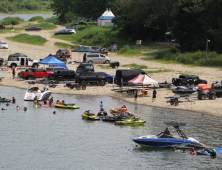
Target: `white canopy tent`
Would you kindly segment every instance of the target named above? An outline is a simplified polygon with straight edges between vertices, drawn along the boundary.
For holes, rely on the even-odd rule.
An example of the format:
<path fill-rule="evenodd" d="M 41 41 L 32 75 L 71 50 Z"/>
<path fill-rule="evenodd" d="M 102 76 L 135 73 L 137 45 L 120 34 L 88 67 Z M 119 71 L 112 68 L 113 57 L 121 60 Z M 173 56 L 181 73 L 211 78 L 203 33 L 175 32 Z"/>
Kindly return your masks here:
<path fill-rule="evenodd" d="M 112 19 L 116 17 L 114 15 L 111 10 L 111 9 L 108 10 L 107 8 L 106 11 L 98 18 L 97 23 L 98 26 L 113 26 L 114 24 L 113 22 L 112 24 Z"/>
<path fill-rule="evenodd" d="M 153 84 L 154 85 L 158 84 L 158 82 L 154 80 L 145 74 L 141 74 L 139 75 L 133 79 L 128 81 L 128 84 L 141 85 L 148 85 Z"/>

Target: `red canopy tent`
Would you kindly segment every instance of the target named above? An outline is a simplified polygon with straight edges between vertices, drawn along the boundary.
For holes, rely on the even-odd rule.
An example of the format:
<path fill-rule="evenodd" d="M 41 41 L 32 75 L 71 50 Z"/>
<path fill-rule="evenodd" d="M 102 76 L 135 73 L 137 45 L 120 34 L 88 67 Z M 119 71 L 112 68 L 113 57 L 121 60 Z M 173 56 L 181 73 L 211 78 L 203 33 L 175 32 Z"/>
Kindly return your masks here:
<path fill-rule="evenodd" d="M 141 74 L 139 75 L 133 79 L 128 81 L 128 84 L 143 85 L 155 84 L 153 85 L 158 84 L 158 82 L 152 79 L 148 76 L 145 74 Z"/>

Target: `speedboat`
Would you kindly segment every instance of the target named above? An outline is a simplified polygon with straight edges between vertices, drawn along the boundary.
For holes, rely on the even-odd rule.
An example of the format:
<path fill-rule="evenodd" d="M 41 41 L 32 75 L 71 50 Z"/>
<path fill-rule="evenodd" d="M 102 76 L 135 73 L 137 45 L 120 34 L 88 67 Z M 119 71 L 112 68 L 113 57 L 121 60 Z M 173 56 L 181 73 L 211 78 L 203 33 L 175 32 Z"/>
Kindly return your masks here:
<path fill-rule="evenodd" d="M 79 109 L 80 107 L 75 105 L 75 103 L 66 103 L 62 104 L 59 103 L 55 104 L 56 109 L 57 108 L 61 108 L 74 109 Z"/>
<path fill-rule="evenodd" d="M 166 134 L 163 132 L 162 132 L 157 135 L 153 135 L 143 136 L 131 139 L 133 140 L 133 141 L 141 146 L 159 147 L 166 148 L 174 148 L 172 147 L 188 149 L 193 148 L 205 148 L 206 146 L 205 144 L 201 143 L 195 139 L 191 137 L 188 137 L 180 130 L 179 126 L 183 126 L 187 125 L 185 123 L 169 122 L 165 122 L 165 124 L 169 126 L 173 126 L 176 130 L 178 134 L 178 136 L 175 136 L 170 134 Z"/>
<path fill-rule="evenodd" d="M 95 114 L 94 113 L 90 113 L 90 110 L 87 110 L 89 111 L 85 111 L 82 115 L 83 120 L 84 119 L 91 120 L 100 120 L 100 117 L 95 116 Z"/>
<path fill-rule="evenodd" d="M 116 120 L 115 125 L 143 125 L 147 122 L 144 120 L 140 120 L 137 118 L 131 118 L 133 119 L 129 119 L 121 121 L 117 121 Z"/>
<path fill-rule="evenodd" d="M 40 91 L 38 87 L 31 87 L 31 85 L 30 83 L 26 91 L 24 98 L 25 101 L 34 101 L 34 100 L 36 96 L 38 101 L 42 101 L 47 100 L 50 96 L 52 92 L 48 89 L 48 86 L 44 87 L 44 88 L 41 92 L 41 89 Z"/>

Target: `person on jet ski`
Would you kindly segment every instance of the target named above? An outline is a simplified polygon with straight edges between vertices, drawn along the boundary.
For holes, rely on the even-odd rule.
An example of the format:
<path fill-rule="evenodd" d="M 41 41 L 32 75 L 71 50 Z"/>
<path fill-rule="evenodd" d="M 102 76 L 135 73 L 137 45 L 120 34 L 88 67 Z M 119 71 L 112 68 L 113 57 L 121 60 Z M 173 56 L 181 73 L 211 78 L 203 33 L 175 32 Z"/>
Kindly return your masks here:
<path fill-rule="evenodd" d="M 165 129 L 164 134 L 170 135 L 170 132 L 167 127 L 166 130 Z"/>
<path fill-rule="evenodd" d="M 211 157 L 216 157 L 216 150 L 214 149 L 211 151 L 207 150 L 208 154 L 209 152 Z"/>

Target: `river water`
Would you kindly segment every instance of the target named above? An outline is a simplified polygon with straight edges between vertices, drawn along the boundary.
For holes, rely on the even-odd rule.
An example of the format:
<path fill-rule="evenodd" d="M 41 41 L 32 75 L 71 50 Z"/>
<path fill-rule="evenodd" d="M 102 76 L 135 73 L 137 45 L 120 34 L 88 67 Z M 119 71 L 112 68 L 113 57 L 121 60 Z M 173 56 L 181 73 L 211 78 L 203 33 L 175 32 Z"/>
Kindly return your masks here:
<path fill-rule="evenodd" d="M 0 110 L 0 136 L 1 142 L 0 153 L 0 169 L 9 170 L 23 170 L 28 169 L 43 170 L 70 170 L 79 169 L 81 170 L 88 169 L 92 170 L 117 169 L 127 170 L 132 169 L 192 169 L 221 169 L 222 156 L 218 155 L 215 159 L 208 156 L 202 156 L 190 155 L 188 150 L 186 154 L 178 152 L 174 152 L 170 149 L 144 148 L 137 147 L 131 139 L 138 136 L 158 133 L 166 128 L 163 122 L 172 121 L 184 122 L 188 125 L 181 128 L 187 136 L 191 136 L 204 143 L 210 148 L 217 148 L 222 147 L 221 118 L 213 117 L 192 112 L 164 109 L 140 105 L 136 106 L 130 103 L 104 96 L 89 96 L 81 95 L 53 94 L 54 99 L 64 100 L 67 102 L 75 102 L 81 109 L 74 110 L 70 110 L 51 108 L 33 108 L 33 102 L 24 102 L 23 98 L 26 90 L 10 87 L 0 86 L 1 97 L 11 98 L 16 97 L 16 104 L 11 104 L 7 107 L 4 103 L 0 103 L 0 108 L 7 108 L 7 110 Z M 110 123 L 99 121 L 89 121 L 81 119 L 81 114 L 86 110 L 91 110 L 96 113 L 98 113 L 100 101 L 103 101 L 105 110 L 122 106 L 124 104 L 128 106 L 129 110 L 147 121 L 144 126 L 117 126 Z M 175 134 L 174 128 L 169 127 L 170 132 Z M 25 112 L 22 108 L 27 106 L 28 110 Z M 16 110 L 17 104 L 22 109 Z M 56 114 L 52 113 L 56 110 Z"/>
<path fill-rule="evenodd" d="M 27 21 L 33 17 L 38 16 L 40 16 L 44 18 L 44 19 L 49 18 L 53 16 L 54 16 L 56 15 L 46 14 L 0 14 L 0 20 L 1 20 L 7 17 L 18 17 L 25 20 L 26 21 Z"/>

